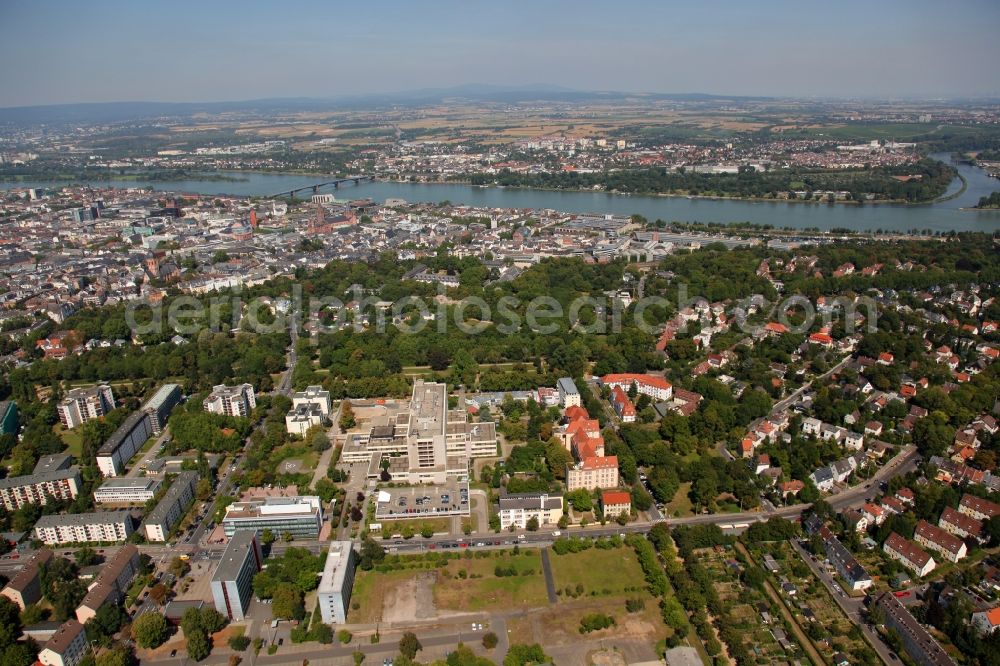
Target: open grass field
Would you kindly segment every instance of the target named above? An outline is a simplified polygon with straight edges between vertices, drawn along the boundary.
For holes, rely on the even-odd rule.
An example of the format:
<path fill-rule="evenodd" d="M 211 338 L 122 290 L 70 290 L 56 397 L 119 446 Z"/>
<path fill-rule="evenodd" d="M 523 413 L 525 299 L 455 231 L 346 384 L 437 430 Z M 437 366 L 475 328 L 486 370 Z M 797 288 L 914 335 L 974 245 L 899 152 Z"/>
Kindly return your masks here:
<path fill-rule="evenodd" d="M 639 597 L 638 591 L 645 595 L 643 584 L 644 576 L 632 549 L 625 547 L 604 550 L 593 548 L 582 552 L 559 555 L 550 551 L 550 560 L 557 590 L 576 589 L 577 585 L 583 585 L 583 595 L 595 594 L 600 595 L 618 594 L 627 592 Z"/>
<path fill-rule="evenodd" d="M 372 623 L 382 619 L 382 612 L 386 601 L 391 595 L 395 595 L 396 591 L 401 584 L 412 579 L 426 571 L 422 569 L 383 572 L 363 571 L 359 569 L 356 576 L 351 598 L 351 607 L 348 614 L 348 621 L 352 623 Z"/>
<path fill-rule="evenodd" d="M 434 589 L 435 605 L 440 609 L 463 611 L 497 610 L 507 608 L 523 608 L 547 605 L 547 597 L 539 552 L 535 550 L 522 551 L 519 555 L 505 550 L 497 557 L 451 560 L 446 568 L 440 569 Z M 499 566 L 516 568 L 518 576 L 495 577 L 494 569 Z"/>

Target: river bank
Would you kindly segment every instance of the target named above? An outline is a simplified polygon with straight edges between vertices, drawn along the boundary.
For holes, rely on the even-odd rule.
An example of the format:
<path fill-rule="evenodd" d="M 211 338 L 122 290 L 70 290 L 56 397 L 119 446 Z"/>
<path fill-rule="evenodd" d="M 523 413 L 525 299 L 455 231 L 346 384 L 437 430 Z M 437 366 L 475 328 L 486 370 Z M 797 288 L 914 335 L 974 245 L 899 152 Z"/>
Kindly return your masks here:
<path fill-rule="evenodd" d="M 962 178 L 955 178 L 945 196 L 948 200 L 917 205 L 888 203 L 836 206 L 813 201 L 753 200 L 729 198 L 699 198 L 683 196 L 616 194 L 607 192 L 522 189 L 481 187 L 451 183 L 416 183 L 405 181 L 384 181 L 342 184 L 338 189 L 330 187 L 322 189 L 344 199 L 370 198 L 380 203 L 388 199 L 400 199 L 411 203 L 444 201 L 481 208 L 527 210 L 552 210 L 573 214 L 630 216 L 636 214 L 653 221 L 696 223 L 749 224 L 765 227 L 810 230 L 850 230 L 858 232 L 912 232 L 989 231 L 1000 229 L 1000 218 L 992 211 L 980 211 L 980 216 L 960 209 L 977 205 L 980 198 L 996 190 L 997 181 L 986 176 L 980 168 L 958 163 L 956 167 L 967 182 L 964 191 Z M 85 186 L 133 188 L 147 186 L 159 191 L 199 194 L 205 196 L 225 195 L 258 198 L 323 182 L 324 175 L 241 171 L 220 173 L 240 180 L 222 181 L 199 179 L 165 182 L 100 180 Z M 52 182 L 20 181 L 16 183 L 0 183 L 0 189 L 19 187 L 52 188 Z"/>

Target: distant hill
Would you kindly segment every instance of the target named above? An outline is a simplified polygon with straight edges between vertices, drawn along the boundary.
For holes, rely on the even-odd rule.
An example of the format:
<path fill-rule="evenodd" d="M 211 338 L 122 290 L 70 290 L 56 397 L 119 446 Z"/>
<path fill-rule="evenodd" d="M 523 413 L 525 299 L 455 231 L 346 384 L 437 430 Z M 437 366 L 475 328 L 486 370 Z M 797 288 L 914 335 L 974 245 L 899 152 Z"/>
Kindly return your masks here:
<path fill-rule="evenodd" d="M 328 98 L 271 98 L 226 102 L 111 102 L 29 106 L 0 108 L 0 124 L 31 125 L 95 124 L 162 118 L 181 118 L 200 113 L 212 114 L 230 112 L 259 113 L 267 115 L 279 112 L 316 111 L 383 105 L 408 105 L 427 104 L 457 99 L 473 101 L 513 103 L 529 101 L 547 101 L 578 102 L 641 98 L 651 100 L 703 101 L 770 99 L 693 93 L 681 94 L 646 93 L 630 93 L 614 91 L 582 91 L 546 84 L 535 84 L 520 86 L 500 86 L 484 84 L 469 84 L 453 87 L 419 89 L 379 94 L 347 95 Z"/>

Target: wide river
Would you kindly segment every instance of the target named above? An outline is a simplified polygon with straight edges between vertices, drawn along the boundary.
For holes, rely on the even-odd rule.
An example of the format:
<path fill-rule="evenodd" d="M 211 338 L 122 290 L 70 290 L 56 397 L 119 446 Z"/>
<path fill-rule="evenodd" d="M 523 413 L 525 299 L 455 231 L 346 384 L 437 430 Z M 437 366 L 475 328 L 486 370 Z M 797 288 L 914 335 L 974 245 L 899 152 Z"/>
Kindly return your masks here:
<path fill-rule="evenodd" d="M 863 231 L 883 230 L 901 232 L 914 230 L 991 232 L 1000 228 L 1000 211 L 961 210 L 975 205 L 981 197 L 1000 190 L 1000 180 L 990 178 L 982 169 L 959 163 L 955 165 L 969 185 L 960 197 L 939 203 L 914 206 L 884 204 L 852 205 L 817 203 L 792 203 L 612 194 L 600 192 L 556 191 L 472 186 L 461 184 L 423 184 L 392 182 L 376 182 L 341 185 L 339 189 L 324 188 L 339 198 L 371 198 L 379 202 L 396 197 L 411 202 L 449 202 L 485 207 L 549 209 L 573 213 L 590 213 L 626 215 L 640 214 L 651 220 L 728 223 L 745 222 L 791 228 L 848 229 Z M 322 181 L 323 176 L 261 173 L 226 173 L 245 180 L 234 181 L 192 180 L 147 182 L 122 180 L 96 181 L 91 185 L 124 187 L 151 186 L 157 190 L 211 194 L 265 196 Z M 55 182 L 0 182 L 0 189 L 19 187 L 53 188 L 60 184 Z M 961 190 L 961 180 L 956 178 L 949 187 L 949 194 Z M 939 159 L 951 161 L 948 155 L 935 155 Z"/>

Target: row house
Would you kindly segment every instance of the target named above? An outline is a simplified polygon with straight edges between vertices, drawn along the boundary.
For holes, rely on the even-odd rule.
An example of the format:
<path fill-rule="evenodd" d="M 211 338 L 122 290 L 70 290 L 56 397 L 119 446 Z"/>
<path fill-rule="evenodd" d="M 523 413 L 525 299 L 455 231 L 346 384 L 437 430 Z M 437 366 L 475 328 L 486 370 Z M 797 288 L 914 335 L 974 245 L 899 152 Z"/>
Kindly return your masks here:
<path fill-rule="evenodd" d="M 984 521 L 1000 514 L 1000 505 L 985 499 L 969 494 L 964 494 L 961 500 L 957 511 L 976 520 Z"/>
<path fill-rule="evenodd" d="M 962 539 L 973 539 L 981 543 L 985 542 L 983 531 L 983 525 L 981 521 L 964 514 L 950 507 L 945 507 L 940 516 L 938 522 L 938 527 L 953 535 Z"/>
<path fill-rule="evenodd" d="M 921 577 L 930 573 L 937 566 L 934 558 L 915 543 L 894 532 L 892 532 L 883 545 L 883 551 L 891 558 L 898 561 L 915 574 Z"/>
<path fill-rule="evenodd" d="M 950 562 L 957 562 L 967 555 L 967 550 L 965 542 L 943 529 L 921 519 L 917 524 L 914 535 L 914 541 L 918 544 L 935 551 Z"/>

